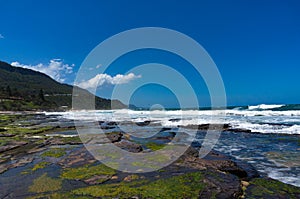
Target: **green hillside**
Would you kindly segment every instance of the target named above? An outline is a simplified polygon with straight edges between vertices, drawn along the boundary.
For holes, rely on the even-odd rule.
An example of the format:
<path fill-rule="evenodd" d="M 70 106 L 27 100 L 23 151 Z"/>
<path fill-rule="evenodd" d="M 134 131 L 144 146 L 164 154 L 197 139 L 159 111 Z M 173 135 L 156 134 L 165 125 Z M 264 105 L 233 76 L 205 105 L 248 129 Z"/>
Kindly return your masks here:
<path fill-rule="evenodd" d="M 0 61 L 0 110 L 5 111 L 13 111 L 36 110 L 66 110 L 72 108 L 72 98 L 73 86 L 65 84 L 62 84 L 52 79 L 48 76 L 42 73 L 28 69 L 11 66 L 10 64 Z M 126 106 L 117 100 L 104 99 L 99 97 L 95 97 L 96 109 L 111 109 L 111 101 L 114 105 L 114 108 L 125 108 Z M 80 95 L 87 97 L 93 97 L 93 95 L 84 89 L 80 89 Z"/>

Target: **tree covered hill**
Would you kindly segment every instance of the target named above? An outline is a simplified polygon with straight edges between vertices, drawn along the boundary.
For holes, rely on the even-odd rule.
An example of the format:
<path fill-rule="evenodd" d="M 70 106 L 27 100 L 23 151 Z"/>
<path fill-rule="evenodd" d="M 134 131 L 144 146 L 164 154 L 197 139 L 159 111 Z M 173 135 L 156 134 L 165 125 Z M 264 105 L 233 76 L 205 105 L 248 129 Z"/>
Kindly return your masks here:
<path fill-rule="evenodd" d="M 66 110 L 72 108 L 72 98 L 73 86 L 66 84 L 59 83 L 48 76 L 42 73 L 28 69 L 11 66 L 10 64 L 0 61 L 0 110 L 9 111 L 38 110 Z M 125 108 L 127 107 L 118 100 L 114 100 L 104 99 L 96 96 L 95 101 L 96 109 L 110 109 L 113 102 L 115 108 Z M 87 97 L 95 97 L 90 93 L 84 89 L 80 89 L 80 95 Z"/>

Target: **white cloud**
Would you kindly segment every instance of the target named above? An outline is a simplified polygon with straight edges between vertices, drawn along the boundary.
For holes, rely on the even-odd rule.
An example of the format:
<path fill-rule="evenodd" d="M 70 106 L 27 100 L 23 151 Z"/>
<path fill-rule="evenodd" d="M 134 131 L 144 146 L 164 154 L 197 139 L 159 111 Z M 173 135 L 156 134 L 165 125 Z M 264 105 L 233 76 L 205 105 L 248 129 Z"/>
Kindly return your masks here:
<path fill-rule="evenodd" d="M 96 67 L 96 69 L 100 68 L 102 65 L 103 64 L 98 64 Z"/>
<path fill-rule="evenodd" d="M 25 68 L 37 71 L 44 73 L 48 75 L 52 78 L 60 82 L 65 82 L 66 75 L 73 73 L 73 67 L 75 66 L 74 64 L 70 65 L 68 64 L 64 64 L 62 60 L 60 59 L 52 59 L 48 64 L 44 64 L 40 63 L 36 65 L 28 65 L 22 64 L 18 62 L 12 62 L 11 65 L 13 66 Z"/>
<path fill-rule="evenodd" d="M 132 73 L 130 73 L 126 75 L 118 74 L 115 76 L 113 76 L 113 77 L 107 74 L 98 74 L 94 77 L 86 81 L 84 81 L 78 84 L 77 86 L 78 86 L 85 89 L 94 88 L 98 87 L 104 84 L 110 84 L 115 85 L 120 84 L 124 84 L 128 83 L 133 80 L 139 78 L 141 78 L 141 75 L 136 75 Z"/>
<path fill-rule="evenodd" d="M 4 37 L 1 33 L 0 35 L 0 39 L 4 39 Z"/>

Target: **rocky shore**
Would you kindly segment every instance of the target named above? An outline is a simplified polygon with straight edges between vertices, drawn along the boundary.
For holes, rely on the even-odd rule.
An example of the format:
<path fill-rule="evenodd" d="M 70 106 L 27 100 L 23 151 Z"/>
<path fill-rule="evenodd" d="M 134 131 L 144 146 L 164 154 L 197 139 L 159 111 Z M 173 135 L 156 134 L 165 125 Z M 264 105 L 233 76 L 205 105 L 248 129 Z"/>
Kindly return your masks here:
<path fill-rule="evenodd" d="M 168 166 L 153 172 L 134 174 L 111 169 L 95 159 L 86 149 L 78 136 L 70 133 L 76 131 L 72 121 L 61 122 L 54 116 L 50 116 L 31 114 L 22 115 L 8 114 L 0 114 L 0 198 L 300 198 L 300 189 L 269 178 L 260 176 L 252 165 L 234 159 L 216 151 L 212 151 L 204 158 L 197 157 L 200 144 L 195 143 L 177 160 Z M 96 139 L 100 143 L 110 142 L 123 149 L 133 153 L 149 153 L 160 149 L 177 135 L 170 129 L 165 128 L 162 132 L 145 142 L 141 142 L 121 131 L 114 131 L 115 122 L 100 124 L 108 131 L 102 140 Z M 206 130 L 207 126 L 188 127 Z M 230 129 L 230 126 L 222 126 L 221 129 Z M 220 125 L 215 125 L 214 129 L 220 129 Z"/>

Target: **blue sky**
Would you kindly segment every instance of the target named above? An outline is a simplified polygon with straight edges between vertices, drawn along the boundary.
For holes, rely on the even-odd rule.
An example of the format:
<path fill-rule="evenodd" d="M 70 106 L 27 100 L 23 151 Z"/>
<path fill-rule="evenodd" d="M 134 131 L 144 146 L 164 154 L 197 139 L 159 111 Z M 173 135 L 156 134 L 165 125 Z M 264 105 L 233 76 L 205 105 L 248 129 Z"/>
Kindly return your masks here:
<path fill-rule="evenodd" d="M 248 105 L 264 103 L 300 103 L 300 89 L 299 85 L 300 63 L 300 1 L 263 0 L 233 1 L 175 1 L 168 0 L 140 1 L 77 1 L 71 0 L 63 1 L 15 0 L 7 1 L 1 0 L 0 24 L 0 60 L 24 67 L 34 67 L 42 71 L 47 72 L 61 82 L 72 83 L 81 64 L 90 51 L 104 40 L 115 34 L 133 28 L 153 26 L 173 29 L 181 32 L 193 38 L 203 46 L 214 60 L 222 76 L 226 90 L 228 105 Z M 123 66 L 122 70 L 116 65 L 113 70 L 107 72 L 112 78 L 118 74 L 124 74 L 124 67 L 140 63 L 154 59 L 173 65 L 178 69 L 183 62 L 168 55 L 160 55 L 156 52 L 143 52 L 140 59 L 131 56 L 115 61 Z M 136 104 L 148 106 L 156 102 L 171 106 L 177 103 L 170 91 L 162 92 L 163 88 L 151 87 L 140 89 L 133 100 Z M 203 105 L 209 104 L 207 91 L 204 86 L 196 87 L 198 98 L 203 101 Z M 105 84 L 98 89 L 99 96 L 109 97 L 113 85 Z M 185 70 L 186 75 L 190 77 L 191 85 L 199 79 L 193 76 L 192 70 Z M 152 53 L 151 57 L 147 53 Z"/>

